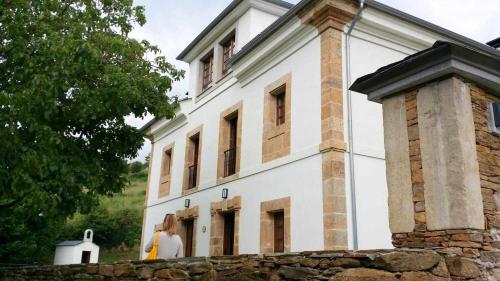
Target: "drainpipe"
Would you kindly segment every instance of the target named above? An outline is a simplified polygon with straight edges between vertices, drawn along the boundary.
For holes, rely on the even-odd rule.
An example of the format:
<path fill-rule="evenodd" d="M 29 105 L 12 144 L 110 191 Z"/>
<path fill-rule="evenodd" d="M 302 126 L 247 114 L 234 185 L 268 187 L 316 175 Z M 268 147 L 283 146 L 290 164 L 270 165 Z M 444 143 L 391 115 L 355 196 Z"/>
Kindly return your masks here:
<path fill-rule="evenodd" d="M 353 136 L 352 113 L 352 104 L 351 93 L 349 87 L 351 83 L 350 62 L 350 39 L 351 33 L 354 27 L 359 20 L 362 12 L 364 8 L 364 0 L 360 0 L 358 12 L 356 14 L 350 25 L 345 37 L 346 39 L 345 45 L 346 63 L 346 81 L 347 85 L 346 87 L 347 107 L 348 139 L 349 161 L 350 190 L 351 194 L 351 204 L 352 222 L 353 244 L 353 250 L 358 250 L 358 232 L 357 225 L 356 202 L 356 192 L 354 174 Z"/>

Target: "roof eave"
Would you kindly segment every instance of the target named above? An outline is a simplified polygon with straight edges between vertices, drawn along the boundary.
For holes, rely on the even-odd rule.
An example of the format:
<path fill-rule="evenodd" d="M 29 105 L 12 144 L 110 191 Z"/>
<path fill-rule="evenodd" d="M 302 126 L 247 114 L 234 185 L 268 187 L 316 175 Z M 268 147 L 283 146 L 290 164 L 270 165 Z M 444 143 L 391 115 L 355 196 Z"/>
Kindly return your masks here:
<path fill-rule="evenodd" d="M 363 76 L 356 80 L 350 88 L 350 90 L 368 95 L 369 100 L 381 103 L 383 99 L 398 93 L 441 78 L 456 75 L 476 83 L 495 94 L 500 96 L 500 56 L 491 56 L 483 52 L 471 49 L 447 42 L 439 42 L 435 46 L 408 57 L 400 61 L 378 70 L 374 73 Z"/>
<path fill-rule="evenodd" d="M 240 4 L 245 0 L 233 0 L 217 17 L 204 28 L 200 34 L 198 34 L 192 42 L 175 58 L 183 62 L 186 57 L 196 45 L 202 41 L 204 37 L 210 33 L 224 18 L 228 15 Z M 263 0 L 270 3 L 287 9 L 291 9 L 294 5 L 285 1 L 279 0 Z"/>

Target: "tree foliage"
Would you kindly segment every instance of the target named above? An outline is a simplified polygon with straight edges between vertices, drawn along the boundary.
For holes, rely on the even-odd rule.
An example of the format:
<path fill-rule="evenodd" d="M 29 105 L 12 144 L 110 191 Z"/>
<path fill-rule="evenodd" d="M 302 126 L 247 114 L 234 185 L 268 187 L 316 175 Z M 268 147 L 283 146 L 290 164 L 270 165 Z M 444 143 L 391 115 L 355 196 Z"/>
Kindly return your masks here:
<path fill-rule="evenodd" d="M 56 226 L 77 211 L 86 212 L 96 204 L 98 195 L 108 195 L 121 191 L 127 183 L 127 159 L 135 157 L 143 142 L 143 135 L 139 130 L 125 123 L 125 116 L 132 115 L 140 117 L 150 114 L 160 117 L 172 117 L 177 99 L 166 96 L 173 82 L 183 77 L 183 72 L 178 70 L 162 56 L 158 48 L 146 41 L 138 41 L 128 36 L 133 27 L 145 23 L 144 7 L 133 5 L 132 0 L 70 0 L 66 1 L 48 0 L 4 0 L 0 6 L 0 248 L 0 262 L 27 262 L 35 250 L 38 233 Z M 20 258 L 17 245 L 23 245 L 23 253 Z M 44 214 L 43 218 L 38 217 L 39 212 Z"/>

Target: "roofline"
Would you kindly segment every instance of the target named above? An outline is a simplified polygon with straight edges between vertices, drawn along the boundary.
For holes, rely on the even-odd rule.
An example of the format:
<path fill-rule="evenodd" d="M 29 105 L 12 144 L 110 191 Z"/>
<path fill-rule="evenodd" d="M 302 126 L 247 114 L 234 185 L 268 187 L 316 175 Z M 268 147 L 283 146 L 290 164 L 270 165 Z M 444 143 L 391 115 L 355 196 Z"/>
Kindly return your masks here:
<path fill-rule="evenodd" d="M 467 45 L 470 45 L 483 51 L 495 55 L 500 54 L 500 51 L 484 44 L 449 30 L 396 9 L 373 0 L 365 0 L 364 5 L 368 6 L 396 17 L 433 31 L 440 34 Z M 240 51 L 230 58 L 229 63 L 234 64 L 250 52 L 262 42 L 296 15 L 301 9 L 314 0 L 302 0 L 285 14 L 277 20 L 243 47 Z"/>
<path fill-rule="evenodd" d="M 365 0 L 365 5 L 371 6 L 371 7 L 387 13 L 404 20 L 411 22 L 415 24 L 432 30 L 435 32 L 448 37 L 464 44 L 469 45 L 491 54 L 499 56 L 500 52 L 482 43 L 447 29 L 414 16 L 373 0 Z"/>
<path fill-rule="evenodd" d="M 190 51 L 219 23 L 231 12 L 241 3 L 246 0 L 233 0 L 213 21 L 209 23 L 195 39 L 175 58 L 178 60 L 183 60 Z M 284 8 L 291 9 L 294 5 L 288 2 L 281 0 L 262 0 L 270 3 Z"/>
<path fill-rule="evenodd" d="M 231 57 L 228 61 L 229 64 L 232 64 L 238 61 L 251 51 L 262 42 L 272 35 L 275 31 L 287 23 L 291 19 L 303 8 L 308 4 L 315 0 L 302 0 L 282 16 L 275 21 L 241 48 L 236 54 Z"/>
<path fill-rule="evenodd" d="M 495 49 L 500 47 L 500 37 L 495 39 L 494 39 L 486 43 L 488 45 L 494 48 L 495 48 Z"/>
<path fill-rule="evenodd" d="M 160 120 L 156 117 L 152 117 L 154 118 L 152 119 L 142 126 L 139 130 L 144 133 L 147 130 L 155 123 Z M 185 97 L 185 98 L 178 100 L 178 102 L 176 108 L 180 106 L 180 103 L 192 99 L 189 97 Z M 186 95 L 188 94 L 187 92 Z"/>
<path fill-rule="evenodd" d="M 432 47 L 409 56 L 400 61 L 390 64 L 379 69 L 375 72 L 359 78 L 350 86 L 350 90 L 368 95 L 368 99 L 380 103 L 384 98 L 435 80 L 443 77 L 447 77 L 456 75 L 475 82 L 489 90 L 495 95 L 500 96 L 500 54 L 492 55 L 480 50 L 445 41 L 437 41 Z"/>

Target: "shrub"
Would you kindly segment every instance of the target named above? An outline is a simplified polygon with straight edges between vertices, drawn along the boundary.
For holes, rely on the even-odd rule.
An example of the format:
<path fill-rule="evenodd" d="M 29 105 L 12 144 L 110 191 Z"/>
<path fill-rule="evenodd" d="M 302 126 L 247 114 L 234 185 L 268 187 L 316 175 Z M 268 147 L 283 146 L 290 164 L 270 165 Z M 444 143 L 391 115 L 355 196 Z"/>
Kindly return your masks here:
<path fill-rule="evenodd" d="M 134 210 L 127 209 L 119 210 L 115 212 L 109 212 L 106 208 L 99 207 L 88 214 L 77 217 L 67 223 L 62 231 L 61 240 L 73 239 L 78 240 L 82 239 L 84 231 L 89 228 L 93 230 L 94 234 L 94 242 L 100 246 L 108 248 L 119 246 L 123 244 L 130 247 L 137 243 L 139 241 L 141 233 L 141 215 Z"/>

